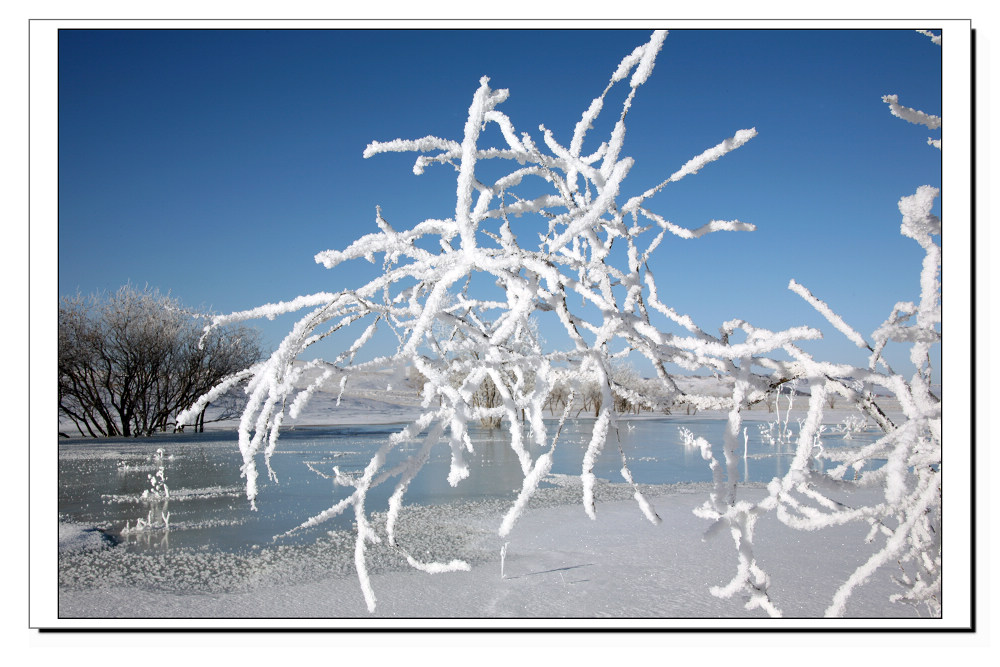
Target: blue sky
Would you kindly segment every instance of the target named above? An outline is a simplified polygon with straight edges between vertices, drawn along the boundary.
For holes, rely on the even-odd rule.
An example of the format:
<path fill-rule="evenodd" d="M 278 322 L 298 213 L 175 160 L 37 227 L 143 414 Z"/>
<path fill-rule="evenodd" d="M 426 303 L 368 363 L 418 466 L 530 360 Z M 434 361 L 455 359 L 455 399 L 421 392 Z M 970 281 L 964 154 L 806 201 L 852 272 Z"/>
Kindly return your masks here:
<path fill-rule="evenodd" d="M 648 31 L 325 30 L 62 30 L 59 37 L 59 295 L 115 289 L 127 282 L 168 291 L 186 305 L 228 312 L 304 294 L 359 286 L 374 270 L 366 264 L 323 269 L 312 256 L 373 231 L 376 204 L 396 229 L 454 214 L 454 172 L 441 167 L 413 176 L 413 153 L 361 158 L 369 141 L 434 135 L 460 141 L 468 107 L 481 75 L 512 93 L 500 109 L 537 140 L 541 122 L 566 145 L 579 116 L 602 90 L 620 59 L 648 37 Z M 772 330 L 802 324 L 823 328 L 829 340 L 805 346 L 828 359 L 862 364 L 865 358 L 787 287 L 790 277 L 805 285 L 866 336 L 884 321 L 896 301 L 917 299 L 920 248 L 899 234 L 898 200 L 925 184 L 941 186 L 940 152 L 924 143 L 937 133 L 892 117 L 880 97 L 895 92 L 903 105 L 941 116 L 941 49 L 913 30 L 671 30 L 650 81 L 640 89 L 629 115 L 625 153 L 637 161 L 626 182 L 625 197 L 657 184 L 692 157 L 744 128 L 756 127 L 758 136 L 738 150 L 658 194 L 648 206 L 676 224 L 695 228 L 715 218 L 756 224 L 756 233 L 717 233 L 696 240 L 666 239 L 654 265 L 663 299 L 710 331 L 735 316 Z M 591 150 L 607 137 L 620 94 L 588 137 Z M 291 322 L 260 323 L 266 346 L 275 347 Z"/>

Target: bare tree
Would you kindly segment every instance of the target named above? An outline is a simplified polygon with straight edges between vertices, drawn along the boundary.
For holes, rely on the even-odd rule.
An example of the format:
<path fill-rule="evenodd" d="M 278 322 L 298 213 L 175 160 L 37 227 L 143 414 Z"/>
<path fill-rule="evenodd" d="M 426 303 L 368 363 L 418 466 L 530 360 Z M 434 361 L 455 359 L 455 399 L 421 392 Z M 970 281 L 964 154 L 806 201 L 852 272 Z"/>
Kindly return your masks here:
<path fill-rule="evenodd" d="M 259 359 L 261 353 L 257 331 L 245 326 L 227 327 L 202 336 L 201 316 L 181 308 L 176 301 L 153 290 L 125 286 L 113 295 L 63 298 L 59 307 L 59 413 L 72 420 L 80 434 L 95 437 L 120 436 L 146 436 L 173 427 L 176 414 L 225 377 Z M 204 408 L 195 423 L 196 431 L 204 428 L 205 412 Z"/>
<path fill-rule="evenodd" d="M 487 409 L 500 408 L 503 404 L 503 399 L 500 390 L 492 377 L 487 376 L 477 390 L 472 396 L 471 403 L 472 406 Z M 480 417 L 480 421 L 481 425 L 487 428 L 494 429 L 499 428 L 502 422 L 502 417 L 498 414 L 490 414 Z"/>

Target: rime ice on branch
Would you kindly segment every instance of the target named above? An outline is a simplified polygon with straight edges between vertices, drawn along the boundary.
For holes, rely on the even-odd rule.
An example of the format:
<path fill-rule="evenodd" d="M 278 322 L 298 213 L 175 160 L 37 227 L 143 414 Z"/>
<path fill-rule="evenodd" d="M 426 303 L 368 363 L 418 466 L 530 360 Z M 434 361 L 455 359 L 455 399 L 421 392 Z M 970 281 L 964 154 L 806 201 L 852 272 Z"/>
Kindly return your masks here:
<path fill-rule="evenodd" d="M 899 201 L 902 234 L 918 243 L 925 253 L 920 273 L 920 303 L 897 302 L 885 323 L 865 339 L 820 299 L 794 280 L 788 285 L 858 347 L 871 351 L 868 367 L 860 368 L 817 361 L 790 342 L 783 346 L 795 363 L 784 371 L 809 381 L 810 399 L 808 414 L 799 433 L 795 456 L 787 474 L 770 482 L 766 499 L 756 503 L 736 502 L 734 491 L 737 478 L 735 468 L 729 465 L 725 476 L 707 441 L 699 444 L 714 473 L 715 491 L 697 514 L 714 522 L 710 532 L 728 530 L 734 541 L 738 559 L 737 573 L 728 585 L 711 589 L 712 594 L 727 598 L 742 592 L 748 609 L 760 607 L 772 615 L 781 614 L 768 595 L 769 577 L 754 557 L 753 533 L 756 522 L 772 510 L 780 521 L 793 529 L 812 530 L 856 522 L 869 526 L 867 541 L 876 545 L 875 552 L 850 575 L 835 592 L 825 615 L 844 616 L 850 595 L 882 565 L 898 564 L 901 590 L 892 599 L 917 605 L 935 616 L 941 615 L 941 402 L 931 386 L 931 349 L 941 342 L 941 279 L 940 219 L 930 211 L 940 190 L 926 185 Z M 824 398 L 831 393 L 839 394 L 875 420 L 884 434 L 876 442 L 862 447 L 816 448 L 824 413 Z M 735 438 L 744 391 L 743 375 L 737 374 L 724 448 L 727 464 L 735 459 Z M 892 369 L 882 355 L 888 343 L 908 343 L 915 372 L 909 378 Z M 884 97 L 893 114 L 910 122 L 938 129 L 941 118 L 901 107 L 895 95 Z M 876 394 L 895 397 L 903 414 L 900 424 L 892 422 L 876 403 Z M 879 497 L 871 504 L 858 504 L 849 491 L 865 487 L 880 489 Z"/>
<path fill-rule="evenodd" d="M 893 115 L 914 124 L 923 125 L 930 129 L 940 129 L 942 125 L 941 117 L 930 114 L 899 104 L 898 95 L 883 95 L 882 100 L 889 105 L 890 111 Z M 932 43 L 941 46 L 941 35 L 935 35 L 929 31 L 923 30 L 916 31 L 931 38 Z M 942 146 L 941 140 L 928 137 L 927 144 L 933 146 L 940 150 Z"/>
<path fill-rule="evenodd" d="M 321 383 L 350 383 L 353 374 L 374 369 L 416 370 L 423 376 L 423 415 L 391 438 L 358 478 L 335 473 L 336 482 L 354 489 L 347 498 L 305 523 L 312 525 L 351 509 L 358 523 L 356 560 L 369 608 L 375 604 L 363 563 L 366 542 L 380 540 L 366 519 L 367 491 L 378 484 L 394 483 L 386 539 L 394 546 L 394 528 L 407 487 L 439 441 L 451 448 L 450 484 L 456 484 L 469 475 L 468 457 L 474 456 L 468 424 L 485 419 L 504 424 L 524 475 L 524 489 L 502 526 L 507 532 L 548 467 L 557 440 L 543 421 L 543 407 L 556 386 L 573 391 L 594 382 L 603 396 L 581 470 L 585 510 L 594 517 L 593 466 L 618 421 L 612 397 L 616 389 L 629 394 L 630 401 L 663 407 L 684 400 L 701 406 L 710 399 L 682 395 L 666 370 L 667 363 L 727 370 L 731 364 L 724 340 L 707 334 L 659 300 L 655 278 L 645 262 L 667 233 L 689 239 L 720 230 L 749 231 L 754 226 L 737 221 L 711 221 L 696 230 L 687 230 L 647 208 L 647 200 L 668 185 L 694 173 L 753 138 L 755 130 L 741 130 L 687 162 L 663 182 L 621 202 L 624 182 L 634 162 L 623 154 L 627 115 L 639 88 L 648 80 L 667 33 L 660 30 L 621 61 L 605 89 L 580 116 L 568 145 L 561 145 L 553 132 L 541 126 L 541 140 L 515 130 L 512 120 L 499 110 L 509 91 L 492 89 L 486 76 L 475 91 L 460 142 L 433 137 L 370 143 L 363 156 L 395 151 L 419 151 L 414 167 L 416 175 L 433 165 L 451 165 L 457 170 L 455 207 L 449 217 L 425 220 L 398 232 L 377 210 L 377 231 L 362 237 L 345 249 L 320 252 L 315 259 L 328 268 L 357 258 L 382 262 L 383 275 L 353 290 L 316 294 L 216 318 L 211 326 L 308 309 L 268 360 L 247 372 L 249 402 L 238 429 L 248 499 L 253 502 L 257 494 L 257 455 L 262 453 L 268 469 L 287 404 L 298 410 Z M 661 387 L 645 393 L 615 385 L 608 346 L 620 342 L 653 361 Z M 312 344 L 340 329 L 362 329 L 354 343 L 334 360 L 311 362 L 325 370 L 313 385 L 295 396 L 300 372 L 292 363 Z M 586 136 L 613 91 L 628 90 L 609 139 L 585 153 Z M 544 350 L 536 334 L 535 315 L 554 312 L 572 343 L 568 350 Z M 393 332 L 399 344 L 396 353 L 359 364 L 353 360 L 379 327 Z M 417 453 L 392 466 L 387 463 L 399 445 L 430 429 Z M 481 131 L 491 123 L 498 127 L 506 145 L 484 148 L 480 144 Z M 479 165 L 488 161 L 512 165 L 499 179 L 486 180 Z M 535 222 L 536 235 L 516 237 L 510 220 L 525 217 Z M 489 381 L 500 397 L 490 406 L 474 400 L 476 392 Z M 627 247 L 627 264 L 615 267 L 610 254 L 613 243 Z M 548 195 L 520 196 L 527 181 L 546 184 Z M 654 318 L 678 324 L 690 335 L 664 334 Z M 481 298 L 483 284 L 500 286 L 502 297 L 493 300 Z M 651 520 L 659 519 L 636 487 L 638 505 Z M 415 566 L 435 571 L 465 564 L 422 564 L 406 554 Z M 535 460 L 529 453 L 530 443 L 547 449 Z M 756 381 L 748 391 L 762 393 L 767 382 Z M 624 451 L 622 477 L 632 483 Z M 744 355 L 754 355 L 759 347 L 748 341 Z M 809 332 L 798 330 L 784 334 L 790 339 Z"/>
<path fill-rule="evenodd" d="M 238 430 L 248 499 L 253 503 L 257 494 L 257 457 L 262 454 L 268 473 L 287 405 L 295 414 L 322 385 L 345 387 L 356 374 L 378 369 L 421 374 L 423 414 L 387 440 L 361 473 L 351 476 L 333 468 L 332 480 L 349 490 L 347 497 L 300 525 L 307 528 L 350 510 L 357 523 L 355 564 L 369 610 L 377 604 L 366 567 L 366 544 L 385 540 L 414 566 L 430 573 L 469 568 L 465 562 L 420 562 L 395 539 L 407 488 L 440 443 L 450 449 L 449 483 L 456 485 L 470 475 L 469 459 L 475 456 L 469 428 L 477 422 L 503 425 L 523 473 L 522 490 L 500 524 L 499 533 L 506 536 L 551 465 L 559 434 L 544 423 L 543 410 L 557 392 L 569 394 L 560 427 L 575 395 L 593 394 L 596 411 L 592 437 L 581 460 L 582 504 L 589 517 L 596 517 L 594 464 L 620 425 L 614 396 L 627 396 L 629 404 L 660 408 L 679 405 L 726 410 L 728 417 L 721 461 L 703 439 L 696 443 L 713 468 L 716 486 L 700 513 L 734 538 L 740 565 L 731 583 L 713 590 L 719 595 L 749 594 L 749 606 L 780 614 L 768 595 L 769 578 L 752 555 L 755 521 L 770 510 L 792 527 L 815 527 L 859 518 L 892 533 L 890 554 L 913 554 L 913 541 L 932 533 L 902 499 L 925 498 L 936 471 L 930 463 L 925 481 L 914 485 L 905 472 L 933 456 L 936 400 L 929 391 L 927 371 L 908 381 L 887 369 L 880 352 L 889 340 L 912 340 L 917 346 L 931 345 L 935 314 L 933 294 L 917 304 L 898 304 L 888 322 L 866 342 L 837 317 L 836 327 L 872 349 L 872 368 L 859 369 L 814 361 L 796 346 L 799 341 L 818 338 L 821 332 L 804 327 L 772 332 L 740 320 L 726 321 L 714 335 L 663 302 L 648 259 L 670 234 L 688 240 L 716 231 L 753 231 L 751 223 L 713 220 L 694 230 L 677 225 L 647 205 L 656 194 L 753 139 L 754 129 L 739 130 L 685 163 L 663 181 L 629 197 L 624 184 L 634 162 L 624 154 L 627 113 L 651 73 L 667 33 L 659 31 L 620 62 L 607 86 L 582 114 L 567 146 L 543 126 L 540 138 L 516 130 L 512 120 L 498 109 L 509 93 L 491 88 L 485 76 L 478 83 L 460 141 L 431 137 L 370 143 L 363 156 L 402 151 L 418 152 L 413 171 L 449 165 L 457 171 L 455 206 L 440 217 L 397 229 L 377 209 L 376 230 L 344 249 L 320 252 L 315 259 L 329 268 L 356 259 L 382 263 L 383 274 L 353 290 L 314 294 L 214 319 L 213 326 L 307 309 L 270 358 L 229 383 L 248 377 L 248 403 Z M 756 505 L 737 499 L 737 452 L 743 409 L 765 399 L 775 388 L 795 378 L 805 378 L 814 391 L 791 473 L 771 484 L 769 498 Z M 887 433 L 877 444 L 851 453 L 841 467 L 857 472 L 862 484 L 886 484 L 886 507 L 906 509 L 889 523 L 878 510 L 850 514 L 821 495 L 825 485 L 844 486 L 848 480 L 816 477 L 812 444 L 821 424 L 823 397 L 832 391 L 858 403 Z M 309 362 L 322 371 L 312 385 L 296 390 L 303 368 L 292 363 L 314 343 L 339 330 L 357 331 L 354 342 L 333 360 Z M 733 396 L 722 398 L 681 393 L 668 370 L 675 366 L 688 371 L 705 370 L 735 379 Z M 645 356 L 657 372 L 657 385 L 622 386 L 612 367 L 613 346 Z M 609 139 L 584 151 L 588 133 L 613 94 L 625 95 Z M 908 424 L 894 425 L 873 399 L 874 387 L 889 388 L 906 404 Z M 384 483 L 392 488 L 384 533 L 369 520 L 368 491 Z M 570 342 L 564 349 L 547 349 L 536 333 L 538 317 L 556 317 Z M 398 340 L 395 353 L 355 364 L 355 358 L 382 328 Z M 626 454 L 619 446 L 624 481 L 634 487 L 638 509 L 656 523 L 656 510 L 633 482 Z M 926 243 L 925 193 L 908 210 L 915 239 Z M 493 123 L 505 142 L 499 147 L 481 147 L 482 132 Z M 926 599 L 926 575 L 908 589 L 914 599 Z M 886 454 L 890 464 L 872 472 L 864 464 Z M 419 441 L 415 453 L 402 452 L 402 443 Z M 929 275 L 922 283 L 932 290 L 936 282 Z M 487 386 L 493 400 L 479 400 Z M 916 327 L 902 327 L 915 314 Z"/>

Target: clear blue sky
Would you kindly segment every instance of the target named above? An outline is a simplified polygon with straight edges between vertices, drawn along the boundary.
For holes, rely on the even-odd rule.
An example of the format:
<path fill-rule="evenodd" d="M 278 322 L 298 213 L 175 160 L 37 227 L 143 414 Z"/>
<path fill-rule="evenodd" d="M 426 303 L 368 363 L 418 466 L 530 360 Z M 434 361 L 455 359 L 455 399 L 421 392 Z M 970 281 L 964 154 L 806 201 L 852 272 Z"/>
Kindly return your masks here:
<path fill-rule="evenodd" d="M 469 104 L 481 75 L 512 92 L 501 108 L 519 129 L 540 140 L 539 122 L 568 144 L 575 122 L 604 87 L 620 59 L 648 37 L 648 31 L 506 31 L 62 30 L 59 37 L 59 294 L 115 289 L 127 282 L 156 287 L 190 306 L 228 312 L 313 292 L 359 286 L 373 271 L 367 263 L 324 270 L 312 256 L 373 231 L 376 204 L 396 229 L 454 214 L 454 171 L 440 167 L 412 175 L 413 153 L 361 158 L 369 141 L 434 135 L 460 141 Z M 756 233 L 717 233 L 695 240 L 665 239 L 654 265 L 664 300 L 710 331 L 734 316 L 771 330 L 805 323 L 825 329 L 829 341 L 806 347 L 829 359 L 862 363 L 865 358 L 786 286 L 791 277 L 808 287 L 866 336 L 884 321 L 896 301 L 917 299 L 920 248 L 899 234 L 898 200 L 925 184 L 940 186 L 940 152 L 924 142 L 937 133 L 892 117 L 880 97 L 895 92 L 903 105 L 941 116 L 941 49 L 913 30 L 672 30 L 628 117 L 625 153 L 637 161 L 626 182 L 625 198 L 658 183 L 692 157 L 744 128 L 756 127 L 759 135 L 742 148 L 662 191 L 648 206 L 676 224 L 696 228 L 712 219 L 737 219 L 757 225 Z M 261 323 L 266 346 L 275 347 L 291 322 Z M 617 116 L 614 103 L 588 137 L 593 150 Z"/>

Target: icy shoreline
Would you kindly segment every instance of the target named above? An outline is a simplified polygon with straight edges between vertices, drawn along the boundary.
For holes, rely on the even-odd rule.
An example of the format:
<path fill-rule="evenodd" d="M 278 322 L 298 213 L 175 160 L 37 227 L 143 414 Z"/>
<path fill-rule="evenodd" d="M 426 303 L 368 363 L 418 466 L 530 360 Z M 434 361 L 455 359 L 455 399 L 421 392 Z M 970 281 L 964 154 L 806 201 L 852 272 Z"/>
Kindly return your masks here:
<path fill-rule="evenodd" d="M 624 485 L 601 484 L 596 522 L 588 519 L 579 503 L 579 490 L 571 478 L 559 488 L 543 490 L 505 542 L 496 535 L 503 512 L 499 501 L 477 501 L 444 506 L 407 508 L 408 531 L 399 539 L 416 558 L 445 560 L 457 556 L 470 561 L 472 571 L 430 575 L 407 568 L 401 557 L 380 544 L 370 548 L 373 586 L 379 602 L 375 614 L 368 614 L 352 565 L 353 535 L 338 532 L 309 547 L 266 546 L 251 554 L 211 554 L 198 551 L 119 555 L 114 548 L 91 541 L 90 548 L 62 553 L 59 615 L 65 619 L 143 619 L 187 619 L 194 626 L 232 619 L 353 619 L 355 624 L 378 626 L 385 619 L 535 619 L 544 626 L 544 619 L 664 619 L 719 619 L 763 616 L 760 610 L 746 611 L 739 600 L 713 598 L 708 588 L 726 583 L 737 566 L 728 535 L 702 540 L 707 525 L 691 512 L 707 498 L 708 485 L 665 485 L 646 489 L 664 523 L 655 526 L 645 519 Z M 773 576 L 772 596 L 787 618 L 820 618 L 836 587 L 866 556 L 862 527 L 852 526 L 812 534 L 790 531 L 772 518 L 760 523 L 759 563 Z M 847 608 L 850 618 L 913 618 L 916 610 L 887 600 L 896 588 L 886 567 L 858 591 Z M 761 495 L 760 487 L 740 489 L 742 494 Z M 501 578 L 500 547 L 507 545 Z"/>
<path fill-rule="evenodd" d="M 695 483 L 642 486 L 664 523 L 651 525 L 633 500 L 631 486 L 604 482 L 597 485 L 597 521 L 590 521 L 582 508 L 579 476 L 549 476 L 558 487 L 540 489 L 506 541 L 496 533 L 510 502 L 498 498 L 406 507 L 397 528 L 400 542 L 418 560 L 466 559 L 472 571 L 430 575 L 409 568 L 403 556 L 384 545 L 369 545 L 368 562 L 378 604 L 374 614 L 368 614 L 354 568 L 354 534 L 344 531 L 326 534 L 304 546 L 267 542 L 248 553 L 220 553 L 205 549 L 168 549 L 139 553 L 122 549 L 82 525 L 60 524 L 59 611 L 61 619 L 81 619 L 81 623 L 173 623 L 216 625 L 228 619 L 300 619 L 356 619 L 350 623 L 376 625 L 391 619 L 467 618 L 472 619 L 534 618 L 701 619 L 760 618 L 761 610 L 746 611 L 741 600 L 713 598 L 708 589 L 726 584 L 736 571 L 736 553 L 727 533 L 703 540 L 708 523 L 691 512 L 709 498 L 710 484 Z M 837 587 L 870 554 L 861 525 L 808 533 L 789 530 L 770 515 L 759 523 L 757 558 L 771 577 L 774 602 L 788 618 L 820 618 Z M 292 427 L 368 424 L 401 424 L 417 414 L 419 407 L 394 395 L 390 404 L 373 398 L 382 381 L 373 377 L 369 385 L 337 406 L 335 396 L 320 392 Z M 912 618 L 917 610 L 888 600 L 898 589 L 891 579 L 896 567 L 882 569 L 850 599 L 846 615 L 859 618 Z M 724 419 L 724 411 L 700 411 L 694 415 L 672 415 L 685 421 Z M 774 420 L 780 416 L 761 405 L 743 415 L 749 420 Z M 740 497 L 757 498 L 764 494 L 761 484 L 739 484 Z M 827 410 L 829 424 L 852 416 L 854 410 Z M 791 412 L 779 415 L 794 422 L 807 403 L 800 398 Z M 661 414 L 621 415 L 624 420 L 671 419 Z M 501 580 L 500 548 L 507 545 Z M 208 428 L 226 431 L 225 421 Z"/>
<path fill-rule="evenodd" d="M 352 618 L 365 625 L 391 619 L 607 618 L 702 619 L 762 617 L 761 610 L 746 611 L 741 600 L 713 598 L 708 589 L 726 584 L 736 571 L 736 553 L 727 533 L 703 540 L 708 523 L 691 512 L 709 498 L 709 483 L 643 485 L 664 523 L 651 525 L 633 500 L 631 486 L 604 482 L 597 486 L 597 521 L 590 521 L 582 508 L 579 476 L 552 476 L 546 479 L 559 485 L 540 489 L 506 541 L 497 532 L 510 503 L 498 498 L 406 507 L 398 525 L 400 543 L 418 560 L 467 560 L 472 571 L 430 575 L 409 568 L 403 556 L 384 545 L 370 545 L 367 557 L 378 604 L 374 614 L 368 614 L 354 568 L 354 534 L 346 531 L 324 534 L 309 544 L 266 543 L 248 553 L 222 553 L 208 549 L 164 549 L 138 553 L 117 547 L 89 526 L 63 523 L 60 530 L 59 612 L 62 619 L 136 619 L 155 624 L 156 619 L 180 619 L 197 624 L 237 618 L 278 619 Z M 788 530 L 772 516 L 765 516 L 758 526 L 757 558 L 771 576 L 774 601 L 786 617 L 820 618 L 837 587 L 871 553 L 864 543 L 865 529 L 857 525 L 810 533 Z M 374 376 L 338 405 L 335 396 L 320 391 L 304 413 L 287 427 L 402 423 L 419 412 L 415 396 L 398 392 L 386 402 L 375 399 L 385 380 Z M 913 618 L 915 609 L 888 601 L 897 588 L 890 578 L 899 568 L 882 569 L 851 598 L 846 615 L 861 618 Z M 808 401 L 798 398 L 790 415 L 783 400 L 780 415 L 761 405 L 743 415 L 750 422 L 800 418 Z M 623 419 L 720 420 L 725 412 L 701 411 L 694 415 L 622 415 Z M 759 498 L 764 492 L 761 484 L 739 484 L 740 497 Z M 854 410 L 836 409 L 825 413 L 830 424 L 857 414 Z M 499 551 L 507 541 L 503 580 Z M 227 431 L 226 421 L 208 428 Z"/>

